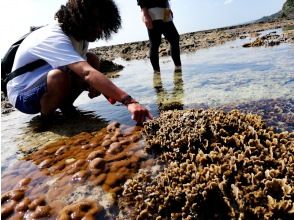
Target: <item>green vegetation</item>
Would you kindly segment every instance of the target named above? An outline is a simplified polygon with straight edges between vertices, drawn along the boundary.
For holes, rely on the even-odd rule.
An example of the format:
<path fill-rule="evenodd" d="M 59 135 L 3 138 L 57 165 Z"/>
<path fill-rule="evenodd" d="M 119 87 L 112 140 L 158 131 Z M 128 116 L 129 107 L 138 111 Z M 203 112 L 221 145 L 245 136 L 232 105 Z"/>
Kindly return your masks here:
<path fill-rule="evenodd" d="M 294 17 L 294 0 L 287 0 L 284 4 L 282 9 L 278 12 L 269 16 L 265 16 L 260 19 L 256 20 L 256 22 L 266 22 L 275 20 L 280 18 L 284 18 L 293 19 Z"/>
<path fill-rule="evenodd" d="M 294 0 L 287 0 L 283 6 L 282 12 L 282 16 L 285 17 L 290 18 L 294 18 Z"/>

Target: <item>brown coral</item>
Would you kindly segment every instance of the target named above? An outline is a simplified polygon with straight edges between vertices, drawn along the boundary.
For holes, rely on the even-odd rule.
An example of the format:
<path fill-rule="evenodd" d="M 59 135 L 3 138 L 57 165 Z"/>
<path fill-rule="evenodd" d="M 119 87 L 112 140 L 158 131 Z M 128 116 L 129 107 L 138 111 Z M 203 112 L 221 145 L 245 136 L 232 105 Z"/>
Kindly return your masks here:
<path fill-rule="evenodd" d="M 62 220 L 81 219 L 87 219 L 91 220 L 92 219 L 94 220 L 96 216 L 104 210 L 102 206 L 101 205 L 96 203 L 95 201 L 84 200 L 67 206 L 62 209 L 57 219 Z"/>
<path fill-rule="evenodd" d="M 162 113 L 159 118 L 146 122 L 144 126 L 144 136 L 148 145 L 144 148 L 149 152 L 154 152 L 158 154 L 158 163 L 163 166 L 155 173 L 147 170 L 143 170 L 125 185 L 121 202 L 122 213 L 125 211 L 130 219 L 134 219 L 138 216 L 146 217 L 148 212 L 148 219 L 261 219 L 276 219 L 280 218 L 287 219 L 293 218 L 293 189 L 294 183 L 293 174 L 293 160 L 294 153 L 293 134 L 285 132 L 279 134 L 266 127 L 259 116 L 251 114 L 243 114 L 235 110 L 228 113 L 211 109 L 209 110 L 198 110 L 170 111 Z"/>

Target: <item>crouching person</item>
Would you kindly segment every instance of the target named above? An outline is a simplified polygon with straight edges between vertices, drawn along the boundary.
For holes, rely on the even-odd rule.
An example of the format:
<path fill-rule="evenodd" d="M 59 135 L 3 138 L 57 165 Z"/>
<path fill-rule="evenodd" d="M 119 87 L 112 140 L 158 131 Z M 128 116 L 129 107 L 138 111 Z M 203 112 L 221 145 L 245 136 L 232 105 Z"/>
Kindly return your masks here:
<path fill-rule="evenodd" d="M 7 85 L 7 92 L 9 101 L 19 110 L 24 113 L 31 114 L 41 113 L 44 117 L 51 115 L 58 108 L 64 113 L 71 112 L 74 108 L 73 103 L 78 96 L 85 90 L 89 90 L 89 97 L 93 98 L 101 93 L 115 101 L 123 103 L 127 108 L 135 121 L 140 122 L 152 117 L 149 111 L 143 106 L 112 82 L 98 70 L 99 62 L 98 58 L 92 53 L 88 52 L 88 43 L 100 39 L 108 39 L 113 32 L 117 32 L 121 25 L 121 19 L 116 4 L 111 0 L 68 0 L 68 2 L 59 9 L 55 15 L 55 20 L 53 23 L 36 30 L 26 37 L 19 47 L 17 51 L 12 69 L 12 71 L 37 60 L 41 60 L 45 61 L 43 65 L 33 70 L 20 75 L 9 81 Z"/>

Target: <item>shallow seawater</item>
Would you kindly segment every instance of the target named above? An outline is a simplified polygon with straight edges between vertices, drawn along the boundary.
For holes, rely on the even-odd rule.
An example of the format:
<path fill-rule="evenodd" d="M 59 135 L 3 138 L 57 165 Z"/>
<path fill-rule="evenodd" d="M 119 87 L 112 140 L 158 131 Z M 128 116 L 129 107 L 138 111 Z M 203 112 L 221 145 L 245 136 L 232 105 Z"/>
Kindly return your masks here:
<path fill-rule="evenodd" d="M 286 112 L 293 111 L 294 73 L 294 46 L 287 44 L 271 47 L 243 48 L 243 44 L 254 40 L 254 38 L 247 38 L 242 40 L 241 39 L 227 43 L 221 46 L 200 50 L 195 53 L 187 54 L 182 55 L 183 70 L 182 73 L 174 73 L 173 68 L 173 64 L 170 58 L 161 58 L 161 74 L 153 74 L 149 60 L 144 60 L 125 62 L 121 60 L 115 60 L 125 66 L 125 69 L 119 73 L 121 76 L 112 80 L 118 85 L 124 89 L 130 94 L 138 99 L 138 101 L 149 108 L 152 112 L 154 116 L 158 116 L 160 110 L 176 108 L 207 107 L 233 107 L 243 106 L 243 110 L 251 110 L 248 106 L 254 105 L 252 112 L 257 112 L 257 103 L 261 104 L 260 108 L 270 108 L 270 103 L 287 105 Z M 130 118 L 127 112 L 119 106 L 110 106 L 102 97 L 97 100 L 89 101 L 83 96 L 77 101 L 81 103 L 80 107 L 89 111 L 93 111 L 98 115 L 107 120 L 113 119 L 126 122 L 131 124 Z M 293 130 L 293 124 L 288 128 Z M 244 109 L 246 105 L 248 109 Z M 275 30 L 279 32 L 282 30 Z"/>
<path fill-rule="evenodd" d="M 294 102 L 293 98 L 294 90 L 294 45 L 287 44 L 271 47 L 243 48 L 244 43 L 252 42 L 254 38 L 248 38 L 227 43 L 223 45 L 207 49 L 203 49 L 193 53 L 181 55 L 183 68 L 181 73 L 174 72 L 173 62 L 170 57 L 161 58 L 161 74 L 153 74 L 149 60 L 124 61 L 120 59 L 114 61 L 126 66 L 119 74 L 120 76 L 111 80 L 117 85 L 122 88 L 151 110 L 154 117 L 158 116 L 161 110 L 199 108 L 221 108 L 227 110 L 236 108 L 242 111 L 260 114 L 269 126 L 273 126 L 278 131 L 288 130 L 293 132 L 294 124 Z M 75 104 L 82 113 L 80 117 L 69 120 L 56 120 L 56 125 L 45 131 L 36 130 L 38 123 L 38 115 L 29 116 L 15 111 L 1 117 L 1 158 L 2 182 L 5 176 L 16 176 L 38 170 L 38 166 L 28 161 L 17 162 L 17 157 L 20 150 L 34 149 L 62 138 L 75 136 L 81 132 L 96 132 L 107 126 L 110 121 L 116 121 L 129 127 L 136 126 L 125 107 L 118 104 L 110 105 L 103 96 L 90 100 L 85 92 L 76 100 Z M 48 185 L 57 180 L 47 177 L 48 173 L 41 171 L 34 175 L 39 179 L 39 183 L 43 181 Z M 14 173 L 16 167 L 23 167 L 23 171 Z M 5 184 L 5 188 L 1 187 L 2 192 L 12 188 Z M 274 30 L 280 33 L 282 30 Z M 38 185 L 38 181 L 33 184 Z"/>

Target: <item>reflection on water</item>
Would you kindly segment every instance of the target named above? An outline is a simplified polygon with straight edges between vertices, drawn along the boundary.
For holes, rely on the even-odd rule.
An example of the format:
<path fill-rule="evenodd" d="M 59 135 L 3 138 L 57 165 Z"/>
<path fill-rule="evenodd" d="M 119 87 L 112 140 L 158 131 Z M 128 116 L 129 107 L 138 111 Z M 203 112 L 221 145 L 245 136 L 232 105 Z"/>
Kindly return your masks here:
<path fill-rule="evenodd" d="M 52 124 L 44 124 L 42 123 L 39 115 L 32 115 L 34 116 L 25 115 L 17 111 L 13 112 L 9 115 L 2 117 L 1 144 L 1 157 L 2 161 L 1 166 L 2 171 L 12 164 L 16 157 L 16 153 L 23 152 L 27 153 L 35 151 L 36 149 L 45 145 L 56 141 L 57 139 L 69 137 L 76 135 L 82 132 L 93 132 L 99 130 L 107 125 L 107 121 L 90 111 L 85 111 L 81 110 L 80 113 L 70 118 L 63 117 L 59 114 L 56 114 L 56 118 L 52 119 Z"/>
<path fill-rule="evenodd" d="M 161 75 L 159 72 L 155 72 L 153 76 L 153 86 L 156 92 L 157 98 L 157 103 L 159 111 L 170 110 L 176 109 L 181 110 L 183 109 L 183 104 L 184 92 L 183 87 L 182 72 L 178 72 L 174 71 L 173 81 L 174 87 L 171 93 L 171 95 L 163 86 L 163 84 L 161 79 Z"/>

